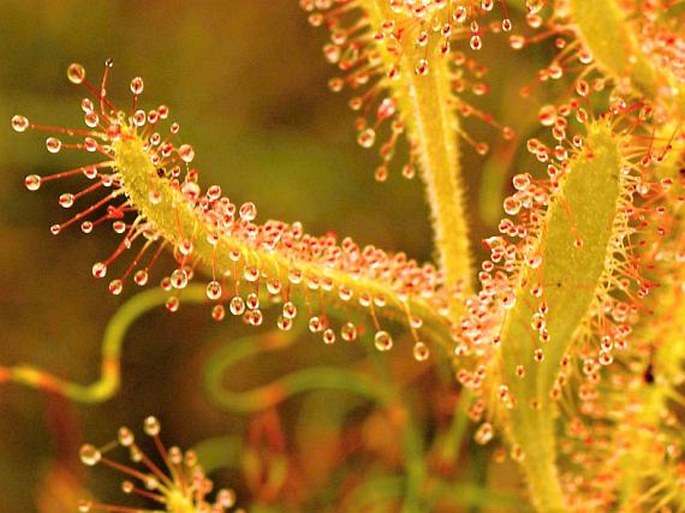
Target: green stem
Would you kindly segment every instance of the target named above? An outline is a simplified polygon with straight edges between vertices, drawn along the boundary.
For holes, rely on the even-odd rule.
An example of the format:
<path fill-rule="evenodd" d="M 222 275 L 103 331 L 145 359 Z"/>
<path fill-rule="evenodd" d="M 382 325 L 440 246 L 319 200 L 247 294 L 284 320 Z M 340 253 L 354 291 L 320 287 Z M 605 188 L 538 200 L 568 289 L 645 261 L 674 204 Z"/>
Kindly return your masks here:
<path fill-rule="evenodd" d="M 282 342 L 275 346 L 268 342 L 262 343 L 263 336 L 256 335 L 233 341 L 217 351 L 208 362 L 204 374 L 204 386 L 212 402 L 221 409 L 244 413 L 259 411 L 272 407 L 292 396 L 316 390 L 329 389 L 349 392 L 374 402 L 382 403 L 384 395 L 380 386 L 366 377 L 346 369 L 329 366 L 321 366 L 309 368 L 287 374 L 268 384 L 250 390 L 237 392 L 226 389 L 223 382 L 225 375 L 230 367 L 257 355 L 263 351 L 282 348 L 290 342 Z"/>
<path fill-rule="evenodd" d="M 150 289 L 134 296 L 121 306 L 108 322 L 102 341 L 102 353 L 101 376 L 91 385 L 83 385 L 63 379 L 30 365 L 20 365 L 12 367 L 0 367 L 0 382 L 10 381 L 34 388 L 51 391 L 78 402 L 87 403 L 100 403 L 108 400 L 120 389 L 121 353 L 126 334 L 131 325 L 148 311 L 164 305 L 170 294 L 162 289 Z M 199 303 L 207 301 L 203 286 L 191 285 L 184 290 L 183 297 L 188 303 Z"/>
<path fill-rule="evenodd" d="M 426 185 L 428 202 L 431 207 L 435 238 L 441 268 L 445 272 L 447 284 L 463 283 L 470 287 L 472 276 L 470 246 L 466 212 L 463 203 L 463 189 L 460 176 L 458 137 L 458 119 L 451 105 L 452 95 L 448 62 L 443 57 L 432 60 L 430 72 L 425 76 L 417 76 L 412 70 L 413 63 L 405 56 L 403 78 L 401 85 L 407 92 L 405 111 L 410 138 L 417 144 L 422 178 Z"/>
<path fill-rule="evenodd" d="M 472 269 L 468 224 L 461 180 L 459 141 L 459 121 L 454 108 L 455 98 L 452 88 L 452 78 L 449 59 L 440 55 L 438 45 L 433 40 L 426 48 L 416 47 L 410 36 L 403 43 L 402 54 L 399 58 L 380 48 L 387 65 L 398 64 L 400 72 L 399 79 L 387 79 L 382 84 L 389 88 L 398 103 L 402 118 L 406 125 L 408 139 L 418 159 L 420 174 L 425 184 L 433 223 L 435 242 L 440 268 L 444 271 L 447 285 L 463 284 L 471 291 Z M 398 18 L 390 10 L 388 0 L 366 0 L 360 2 L 370 19 L 371 27 L 377 30 L 384 21 Z M 422 76 L 414 72 L 417 63 L 423 59 L 428 60 L 428 72 Z M 402 24 L 408 20 L 395 20 Z"/>
<path fill-rule="evenodd" d="M 567 510 L 556 466 L 556 433 L 557 406 L 550 394 L 557 378 L 563 371 L 560 362 L 565 355 L 574 354 L 579 332 L 586 330 L 611 281 L 616 266 L 615 255 L 620 252 L 627 222 L 620 207 L 624 197 L 621 175 L 621 138 L 614 135 L 610 125 L 601 122 L 587 126 L 586 144 L 582 152 L 571 160 L 559 189 L 551 199 L 547 209 L 535 251 L 541 262 L 534 267 L 525 265 L 519 276 L 515 306 L 506 313 L 501 333 L 501 358 L 498 370 L 516 403 L 502 408 L 502 419 L 512 443 L 520 446 L 524 455 L 522 463 L 534 506 L 541 512 Z M 542 302 L 546 305 L 544 319 L 549 338 L 543 339 L 532 322 L 539 314 Z M 540 284 L 543 291 L 539 300 L 529 292 L 534 284 Z M 516 367 L 526 370 L 524 377 L 517 374 Z"/>
<path fill-rule="evenodd" d="M 401 390 L 397 387 L 396 382 L 390 372 L 387 359 L 380 356 L 378 352 L 369 347 L 369 355 L 379 376 L 380 380 L 384 384 L 383 389 L 387 397 L 385 406 L 400 408 L 404 415 L 401 427 L 401 434 L 403 453 L 405 461 L 406 477 L 401 513 L 420 513 L 424 511 L 422 494 L 422 490 L 427 474 L 423 443 L 411 411 L 404 402 Z"/>

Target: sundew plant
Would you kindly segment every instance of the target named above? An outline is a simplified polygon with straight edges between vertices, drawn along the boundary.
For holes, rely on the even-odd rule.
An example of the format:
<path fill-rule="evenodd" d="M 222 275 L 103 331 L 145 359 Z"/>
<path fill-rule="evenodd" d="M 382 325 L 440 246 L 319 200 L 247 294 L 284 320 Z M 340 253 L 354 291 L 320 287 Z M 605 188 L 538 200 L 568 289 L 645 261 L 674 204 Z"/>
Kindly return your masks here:
<path fill-rule="evenodd" d="M 88 311 L 79 291 L 110 309 L 105 323 L 92 322 L 100 342 L 65 340 L 77 330 L 60 314 L 31 308 L 31 323 L 56 322 L 64 339 L 32 340 L 32 359 L 10 352 L 0 366 L 3 398 L 43 396 L 44 435 L 30 441 L 45 457 L 23 486 L 37 511 L 214 513 L 535 511 L 540 512 L 685 512 L 685 342 L 683 217 L 685 153 L 685 3 L 676 0 L 294 0 L 277 7 L 260 1 L 233 12 L 229 4 L 179 13 L 161 1 L 134 23 L 129 13 L 108 13 L 123 31 L 100 56 L 98 47 L 61 63 L 74 99 L 58 114 L 30 94 L 14 96 L 6 136 L 9 151 L 25 153 L 20 166 L 8 166 L 4 181 L 24 185 L 12 204 L 58 200 L 37 251 L 20 257 L 28 267 L 51 266 L 41 297 L 47 308 Z M 246 47 L 267 43 L 252 82 L 242 75 L 231 92 L 212 83 L 241 70 L 214 57 L 216 27 L 238 15 L 239 41 Z M 168 55 L 172 57 L 155 64 L 172 98 L 159 97 L 144 68 L 117 56 L 147 49 L 135 32 L 147 23 L 169 32 Z M 210 128 L 251 116 L 222 104 L 243 95 L 247 111 L 269 93 L 286 96 L 281 117 L 270 109 L 251 140 L 238 123 L 232 134 Z M 323 49 L 326 79 L 299 90 L 298 57 L 284 48 L 289 39 Z M 277 142 L 274 133 L 298 123 L 308 136 Z M 334 105 L 325 122 L 310 124 L 321 104 Z M 286 15 L 292 35 L 267 23 Z M 47 163 L 32 156 L 42 146 L 56 159 Z M 8 328 L 6 344 L 31 337 Z M 70 38 L 88 37 L 87 18 Z M 330 207 L 332 228 L 316 215 Z M 278 67 L 276 86 L 270 83 L 270 65 Z M 212 162 L 202 159 L 203 148 L 216 154 Z M 178 437 L 189 450 L 168 444 Z M 380 209 L 388 213 L 370 229 Z M 58 346 L 63 357 L 46 358 Z"/>

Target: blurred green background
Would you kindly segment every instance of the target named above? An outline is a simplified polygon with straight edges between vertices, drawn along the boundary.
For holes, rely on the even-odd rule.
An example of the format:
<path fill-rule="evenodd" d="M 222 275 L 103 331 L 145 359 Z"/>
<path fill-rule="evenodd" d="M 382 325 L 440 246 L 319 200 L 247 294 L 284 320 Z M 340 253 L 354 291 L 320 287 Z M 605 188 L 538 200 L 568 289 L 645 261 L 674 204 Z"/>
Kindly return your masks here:
<path fill-rule="evenodd" d="M 261 219 L 301 220 L 309 232 L 319 234 L 329 230 L 394 251 L 404 251 L 421 262 L 431 258 L 431 233 L 420 181 L 402 179 L 397 161 L 386 184 L 375 183 L 372 173 L 378 163 L 377 150 L 362 150 L 356 143 L 346 95 L 332 96 L 325 84 L 335 71 L 325 63 L 320 50 L 328 34 L 308 25 L 295 0 L 168 1 L 0 0 L 0 120 L 5 120 L 0 129 L 0 365 L 31 363 L 80 383 L 91 383 L 99 372 L 101 336 L 106 323 L 126 297 L 112 297 L 90 277 L 90 266 L 111 252 L 118 240 L 104 228 L 87 237 L 73 229 L 53 238 L 47 227 L 69 216 L 57 204 L 57 196 L 80 183 L 60 181 L 29 194 L 21 184 L 26 173 L 45 174 L 72 166 L 82 155 L 46 153 L 41 133 L 14 134 L 8 121 L 15 112 L 52 125 L 81 126 L 79 102 L 84 92 L 66 81 L 65 69 L 72 62 L 82 62 L 92 80 L 98 80 L 106 57 L 115 59 L 109 96 L 128 103 L 128 82 L 138 74 L 145 79 L 144 106 L 170 105 L 172 118 L 181 124 L 181 140 L 194 146 L 203 184 L 218 183 L 234 202 L 255 201 Z M 59 479 L 46 477 L 57 460 L 99 495 L 117 497 L 117 478 L 103 469 L 85 473 L 77 462 L 78 446 L 86 440 L 101 443 L 111 439 L 122 423 L 137 427 L 151 413 L 161 418 L 166 438 L 187 448 L 210 436 L 244 433 L 250 419 L 219 412 L 206 401 L 197 376 L 215 349 L 246 332 L 237 320 L 214 324 L 206 307 L 183 307 L 175 316 L 159 310 L 139 320 L 127 336 L 123 356 L 123 386 L 116 398 L 102 405 L 80 405 L 12 384 L 0 385 L 0 511 L 60 513 L 59 500 L 46 500 L 72 489 Z M 484 158 L 465 148 L 464 158 L 474 242 L 491 232 L 499 219 L 499 206 L 512 172 L 528 165 L 516 142 L 507 144 L 491 129 L 476 123 L 468 125 L 472 136 L 489 141 L 493 151 Z M 493 94 L 479 101 L 483 108 L 522 134 L 529 132 L 542 99 L 522 101 L 516 91 L 531 80 L 546 56 L 528 53 L 525 67 L 501 56 L 507 47 L 503 41 L 487 37 L 481 61 L 489 66 Z M 350 359 L 344 347 L 322 350 L 320 342 L 306 338 L 292 349 L 289 366 Z M 233 383 L 243 389 L 264 382 L 263 376 L 283 372 L 283 359 L 272 359 L 241 369 Z M 302 414 L 302 405 L 283 415 L 287 422 Z M 244 488 L 239 472 L 225 474 L 239 488 Z"/>

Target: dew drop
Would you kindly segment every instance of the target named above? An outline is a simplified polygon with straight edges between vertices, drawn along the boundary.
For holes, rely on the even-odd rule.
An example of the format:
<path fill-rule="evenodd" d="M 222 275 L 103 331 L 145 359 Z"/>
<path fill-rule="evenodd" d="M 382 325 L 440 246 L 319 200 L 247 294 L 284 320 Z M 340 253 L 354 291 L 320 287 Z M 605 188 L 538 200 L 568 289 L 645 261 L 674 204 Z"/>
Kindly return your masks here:
<path fill-rule="evenodd" d="M 86 137 L 84 141 L 84 146 L 87 152 L 93 153 L 94 152 L 98 149 L 98 145 L 96 141 L 92 138 L 90 137 Z"/>
<path fill-rule="evenodd" d="M 211 312 L 212 318 L 216 321 L 220 321 L 224 319 L 226 314 L 225 309 L 223 305 L 218 304 L 213 307 Z"/>
<path fill-rule="evenodd" d="M 99 121 L 99 116 L 94 112 L 88 112 L 84 117 L 84 121 L 87 127 L 94 128 L 98 125 Z"/>
<path fill-rule="evenodd" d="M 341 335 L 342 339 L 348 342 L 351 342 L 357 339 L 357 328 L 353 323 L 348 321 L 342 326 L 341 331 Z"/>
<path fill-rule="evenodd" d="M 67 74 L 68 80 L 74 84 L 81 84 L 85 79 L 86 75 L 85 68 L 81 64 L 77 63 L 72 63 L 67 70 Z"/>
<path fill-rule="evenodd" d="M 92 101 L 88 98 L 84 98 L 81 103 L 81 107 L 84 113 L 94 112 L 94 105 Z"/>
<path fill-rule="evenodd" d="M 126 230 L 127 226 L 125 222 L 121 221 L 116 221 L 112 223 L 112 225 L 113 231 L 118 234 L 123 234 Z M 129 245 L 130 247 L 130 243 L 129 241 Z"/>
<path fill-rule="evenodd" d="M 178 311 L 180 305 L 180 301 L 178 297 L 176 296 L 172 296 L 170 297 L 169 297 L 165 305 L 165 306 L 169 312 L 174 312 Z"/>
<path fill-rule="evenodd" d="M 428 74 L 429 70 L 429 64 L 427 59 L 420 59 L 417 63 L 414 70 L 416 74 L 420 76 L 424 76 Z"/>
<path fill-rule="evenodd" d="M 42 179 L 38 174 L 32 174 L 25 177 L 24 182 L 25 187 L 30 191 L 37 191 L 41 187 Z"/>
<path fill-rule="evenodd" d="M 514 216 L 518 214 L 522 206 L 521 202 L 515 198 L 510 196 L 505 199 L 503 203 L 504 212 L 511 216 Z"/>
<path fill-rule="evenodd" d="M 155 437 L 160 433 L 161 429 L 161 425 L 157 418 L 153 416 L 149 416 L 144 420 L 143 427 L 144 432 L 149 436 Z"/>
<path fill-rule="evenodd" d="M 123 289 L 123 284 L 122 280 L 118 279 L 116 279 L 111 281 L 108 288 L 110 293 L 114 295 L 120 295 Z"/>
<path fill-rule="evenodd" d="M 25 131 L 29 126 L 29 120 L 24 116 L 20 115 L 16 115 L 11 118 L 11 125 L 14 131 L 21 133 Z"/>
<path fill-rule="evenodd" d="M 188 282 L 188 275 L 184 269 L 175 269 L 170 276 L 171 280 L 171 286 L 177 289 L 182 289 L 186 287 Z"/>
<path fill-rule="evenodd" d="M 557 111 L 554 105 L 549 104 L 542 107 L 539 111 L 538 115 L 538 119 L 542 125 L 548 127 L 553 125 L 555 120 L 557 116 Z"/>
<path fill-rule="evenodd" d="M 129 428 L 125 427 L 121 427 L 118 432 L 118 436 L 117 437 L 119 444 L 125 447 L 129 447 L 134 443 L 135 439 L 133 432 Z"/>
<path fill-rule="evenodd" d="M 483 156 L 487 154 L 489 150 L 489 145 L 486 143 L 482 142 L 475 144 L 475 150 L 479 155 Z"/>
<path fill-rule="evenodd" d="M 254 266 L 246 266 L 243 272 L 243 276 L 246 281 L 251 283 L 255 283 L 259 279 L 260 273 L 259 269 Z"/>
<path fill-rule="evenodd" d="M 315 333 L 316 333 L 322 330 L 324 325 L 323 321 L 317 316 L 312 316 L 309 321 L 308 326 L 310 332 Z"/>
<path fill-rule="evenodd" d="M 291 320 L 295 318 L 297 314 L 297 309 L 295 305 L 290 301 L 288 301 L 283 304 L 282 310 L 282 314 L 285 319 Z"/>
<path fill-rule="evenodd" d="M 478 429 L 475 434 L 474 438 L 477 443 L 481 445 L 485 445 L 492 439 L 494 435 L 494 431 L 492 426 L 489 422 L 484 422 Z"/>
<path fill-rule="evenodd" d="M 388 170 L 387 166 L 383 165 L 381 165 L 375 170 L 374 175 L 375 180 L 381 183 L 386 181 L 388 177 Z"/>
<path fill-rule="evenodd" d="M 323 337 L 322 337 L 325 344 L 329 345 L 334 343 L 336 339 L 336 336 L 334 330 L 330 328 L 326 328 L 323 333 Z"/>
<path fill-rule="evenodd" d="M 100 461 L 102 456 L 100 451 L 94 446 L 90 444 L 85 444 L 80 448 L 79 455 L 82 463 L 88 466 L 94 466 Z"/>
<path fill-rule="evenodd" d="M 608 352 L 602 351 L 599 356 L 598 359 L 599 363 L 604 366 L 607 366 L 613 363 L 613 356 Z"/>
<path fill-rule="evenodd" d="M 418 340 L 414 345 L 413 350 L 413 355 L 415 359 L 420 362 L 426 361 L 430 355 L 430 351 L 426 344 Z"/>
<path fill-rule="evenodd" d="M 365 148 L 369 148 L 373 146 L 375 141 L 376 135 L 375 131 L 371 128 L 367 128 L 359 133 L 357 141 L 359 145 Z"/>
<path fill-rule="evenodd" d="M 74 195 L 70 193 L 65 193 L 61 194 L 58 201 L 60 206 L 61 206 L 66 209 L 72 207 L 74 203 Z"/>
<path fill-rule="evenodd" d="M 149 276 L 147 270 L 142 269 L 137 271 L 134 275 L 134 279 L 135 283 L 139 286 L 143 286 L 147 284 Z"/>
<path fill-rule="evenodd" d="M 253 293 L 248 294 L 245 301 L 246 305 L 246 307 L 250 310 L 255 310 L 259 309 L 259 297 L 257 293 L 251 292 Z"/>
<path fill-rule="evenodd" d="M 195 156 L 194 150 L 192 146 L 187 144 L 182 144 L 178 149 L 178 155 L 184 162 L 189 163 L 193 161 Z"/>
<path fill-rule="evenodd" d="M 140 77 L 136 77 L 131 80 L 130 87 L 131 92 L 135 95 L 140 95 L 143 91 L 144 87 L 144 83 L 142 78 Z"/>
<path fill-rule="evenodd" d="M 239 215 L 242 220 L 247 222 L 251 222 L 256 218 L 257 214 L 257 209 L 254 203 L 250 202 L 245 202 L 247 203 L 242 204 L 239 210 Z"/>
<path fill-rule="evenodd" d="M 395 99 L 391 98 L 385 98 L 380 104 L 377 111 L 377 118 L 380 120 L 384 120 L 391 117 L 395 114 L 396 108 L 397 103 Z"/>
<path fill-rule="evenodd" d="M 192 240 L 188 239 L 184 239 L 177 244 L 176 248 L 181 255 L 188 256 L 193 252 L 194 246 Z"/>
<path fill-rule="evenodd" d="M 470 41 L 470 46 L 472 50 L 476 51 L 481 49 L 482 47 L 482 40 L 480 36 L 476 34 L 475 34 L 471 36 Z"/>
<path fill-rule="evenodd" d="M 92 269 L 92 273 L 94 277 L 100 279 L 106 276 L 107 270 L 107 265 L 102 262 L 98 262 L 93 265 Z"/>
<path fill-rule="evenodd" d="M 54 154 L 59 152 L 62 146 L 62 142 L 58 139 L 54 137 L 50 137 L 46 139 L 46 147 L 49 152 Z"/>
<path fill-rule="evenodd" d="M 206 293 L 207 297 L 211 300 L 217 300 L 221 297 L 222 291 L 221 285 L 218 281 L 214 280 L 208 283 L 206 289 Z"/>
<path fill-rule="evenodd" d="M 374 337 L 374 344 L 376 348 L 380 351 L 387 351 L 391 349 L 393 345 L 393 341 L 391 336 L 387 332 L 383 330 L 379 330 Z"/>
<path fill-rule="evenodd" d="M 236 316 L 242 315 L 245 312 L 246 308 L 244 300 L 240 296 L 236 296 L 231 299 L 229 306 L 230 313 Z"/>
<path fill-rule="evenodd" d="M 293 323 L 292 319 L 287 318 L 282 315 L 278 318 L 277 322 L 277 326 L 280 330 L 285 331 L 289 331 L 292 327 Z"/>
<path fill-rule="evenodd" d="M 282 288 L 282 286 L 281 282 L 277 279 L 271 279 L 267 281 L 266 287 L 269 294 L 273 296 L 277 296 L 281 292 Z"/>
<path fill-rule="evenodd" d="M 253 326 L 260 326 L 263 321 L 263 313 L 259 310 L 248 310 L 244 316 L 245 321 L 249 324 Z"/>
<path fill-rule="evenodd" d="M 531 179 L 531 175 L 527 173 L 518 174 L 513 177 L 512 181 L 514 188 L 518 191 L 525 191 L 530 185 L 532 181 Z"/>

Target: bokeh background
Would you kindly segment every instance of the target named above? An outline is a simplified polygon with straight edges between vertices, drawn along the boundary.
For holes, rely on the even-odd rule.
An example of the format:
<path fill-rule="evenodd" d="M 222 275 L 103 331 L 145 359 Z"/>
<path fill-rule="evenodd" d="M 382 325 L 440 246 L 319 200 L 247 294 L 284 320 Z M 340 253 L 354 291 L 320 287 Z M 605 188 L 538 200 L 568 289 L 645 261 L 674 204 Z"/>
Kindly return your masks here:
<path fill-rule="evenodd" d="M 82 384 L 92 382 L 99 373 L 101 337 L 107 321 L 134 290 L 116 298 L 90 276 L 91 264 L 111 252 L 118 240 L 104 228 L 87 237 L 75 229 L 54 238 L 47 227 L 69 216 L 57 204 L 57 196 L 72 186 L 62 181 L 30 194 L 23 187 L 23 176 L 35 172 L 41 174 L 72 167 L 75 156 L 66 151 L 50 156 L 39 133 L 14 134 L 8 121 L 15 112 L 52 124 L 77 126 L 82 122 L 79 103 L 84 91 L 68 83 L 64 70 L 72 62 L 82 62 L 91 78 L 100 76 L 106 57 L 115 60 L 108 96 L 128 102 L 128 83 L 136 74 L 145 77 L 143 104 L 151 108 L 165 102 L 181 126 L 181 139 L 195 146 L 202 184 L 219 183 L 235 202 L 255 201 L 261 219 L 300 220 L 312 234 L 332 231 L 425 261 L 432 257 L 430 224 L 420 181 L 402 179 L 398 160 L 386 184 L 375 183 L 372 173 L 378 162 L 377 152 L 357 146 L 346 94 L 332 95 L 325 84 L 335 71 L 325 63 L 320 50 L 328 34 L 308 25 L 295 0 L 132 1 L 116 0 L 0 0 L 0 147 L 0 365 L 30 363 Z M 104 404 L 82 405 L 13 384 L 0 385 L 0 511 L 55 513 L 76 510 L 67 506 L 80 486 L 109 501 L 118 496 L 118 477 L 102 468 L 87 472 L 78 464 L 77 449 L 85 440 L 102 443 L 113 438 L 120 424 L 137 427 L 149 413 L 161 418 L 166 439 L 187 448 L 211 437 L 230 435 L 243 439 L 258 424 L 273 425 L 273 411 L 260 420 L 220 411 L 206 400 L 198 375 L 216 350 L 246 332 L 237 320 L 214 324 L 207 308 L 187 306 L 173 316 L 160 309 L 139 319 L 127 335 L 123 355 L 123 385 L 116 397 Z M 531 49 L 522 60 L 511 59 L 502 39 L 487 36 L 480 61 L 489 66 L 492 93 L 476 102 L 520 134 L 509 144 L 483 124 L 468 123 L 469 133 L 493 147 L 485 158 L 465 147 L 464 158 L 474 242 L 494 231 L 511 174 L 530 165 L 518 142 L 535 131 L 535 114 L 545 98 L 520 99 L 519 88 L 534 81 L 535 73 L 549 56 Z M 323 362 L 344 364 L 358 357 L 358 350 L 343 347 L 323 348 L 319 340 L 305 336 L 280 357 L 265 358 L 234 370 L 230 380 L 233 387 L 245 390 L 289 369 Z M 315 436 L 326 423 L 327 409 L 298 398 L 277 411 L 288 451 L 325 459 L 325 444 Z M 461 462 L 463 482 L 486 481 L 493 490 L 515 493 L 520 483 L 510 466 L 489 469 L 490 450 L 469 447 Z M 434 369 L 416 371 L 406 346 L 391 358 L 393 367 L 413 377 L 408 397 L 429 397 L 436 402 L 453 400 L 458 392 Z M 254 495 L 236 463 L 216 475 L 234 485 L 248 503 Z M 312 511 L 339 511 L 320 497 L 309 504 Z M 329 394 L 315 398 L 322 406 L 341 399 Z M 518 511 L 519 507 L 485 507 L 484 511 Z M 301 456 L 302 475 L 313 465 Z M 465 500 L 463 510 L 480 510 Z M 516 17 L 518 2 L 508 2 Z M 319 476 L 324 491 L 327 476 Z"/>

